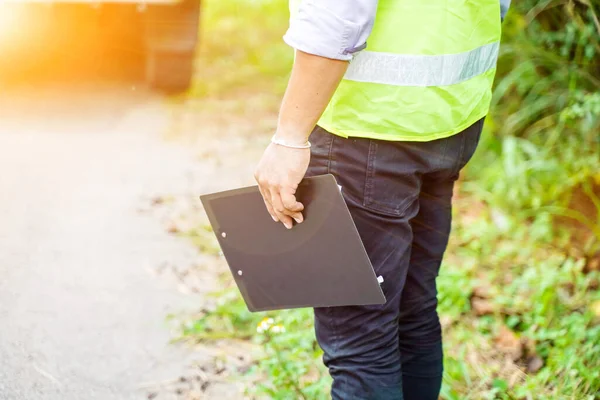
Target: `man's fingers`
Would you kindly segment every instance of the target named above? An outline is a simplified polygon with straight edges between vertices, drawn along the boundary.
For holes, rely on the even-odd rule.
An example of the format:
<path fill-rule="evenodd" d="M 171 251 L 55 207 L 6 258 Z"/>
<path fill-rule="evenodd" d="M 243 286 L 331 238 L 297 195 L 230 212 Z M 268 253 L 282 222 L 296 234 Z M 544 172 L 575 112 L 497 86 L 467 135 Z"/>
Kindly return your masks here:
<path fill-rule="evenodd" d="M 304 208 L 302 203 L 298 202 L 293 192 L 291 191 L 281 191 L 280 195 L 284 209 L 285 207 L 284 213 L 290 216 L 299 223 L 303 222 L 303 217 L 301 212 Z"/>
<path fill-rule="evenodd" d="M 281 199 L 279 191 L 270 189 L 271 199 L 271 205 L 272 205 L 277 217 L 288 229 L 292 229 L 292 220 L 290 216 L 286 215 L 285 211 L 286 211 Z"/>
<path fill-rule="evenodd" d="M 268 190 L 269 189 L 263 189 L 259 184 L 259 190 L 262 196 L 266 206 L 267 210 L 275 222 L 278 222 L 279 220 L 270 202 L 271 196 Z"/>
<path fill-rule="evenodd" d="M 292 187 L 286 188 L 261 181 L 257 175 L 255 177 L 259 183 L 259 190 L 263 198 L 266 207 L 273 220 L 282 222 L 290 230 L 292 226 L 292 218 L 298 223 L 303 222 L 303 216 L 301 212 L 304 208 L 303 204 L 297 201 L 295 195 L 295 191 Z"/>

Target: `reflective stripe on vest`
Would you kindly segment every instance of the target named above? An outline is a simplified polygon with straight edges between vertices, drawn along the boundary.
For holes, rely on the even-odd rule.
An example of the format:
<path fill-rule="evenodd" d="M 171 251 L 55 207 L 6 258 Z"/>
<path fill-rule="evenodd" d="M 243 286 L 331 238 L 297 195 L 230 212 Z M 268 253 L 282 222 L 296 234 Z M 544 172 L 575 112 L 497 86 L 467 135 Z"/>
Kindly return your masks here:
<path fill-rule="evenodd" d="M 463 53 L 438 55 L 410 55 L 365 51 L 358 54 L 351 63 L 343 79 L 354 81 L 375 83 L 398 86 L 442 86 L 456 84 L 478 76 L 495 67 L 499 49 L 499 42 L 494 42 Z"/>

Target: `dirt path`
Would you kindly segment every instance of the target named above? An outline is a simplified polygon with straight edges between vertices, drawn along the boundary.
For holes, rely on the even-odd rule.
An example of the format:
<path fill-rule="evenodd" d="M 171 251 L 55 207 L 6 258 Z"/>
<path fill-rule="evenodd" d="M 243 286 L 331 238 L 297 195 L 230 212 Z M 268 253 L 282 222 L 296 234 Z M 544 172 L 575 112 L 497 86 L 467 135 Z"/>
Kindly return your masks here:
<path fill-rule="evenodd" d="M 172 123 L 169 109 L 161 98 L 133 87 L 80 85 L 76 87 L 51 87 L 5 91 L 0 96 L 0 294 L 0 399 L 6 400 L 123 400 L 148 398 L 154 395 L 160 400 L 171 397 L 151 393 L 152 384 L 179 377 L 192 359 L 201 361 L 210 356 L 168 344 L 173 335 L 164 319 L 167 314 L 197 308 L 200 296 L 181 294 L 174 279 L 153 273 L 160 264 L 189 265 L 197 261 L 198 253 L 191 244 L 166 232 L 159 219 L 139 210 L 155 195 L 187 195 L 223 186 L 223 181 L 215 181 L 214 172 L 220 168 L 218 157 L 204 163 L 197 163 L 197 154 L 184 146 L 164 141 L 164 133 Z M 225 384 L 218 393 L 204 398 L 236 398 Z M 209 280 L 199 282 L 201 292 L 214 283 Z M 245 144 L 232 142 L 238 148 Z"/>

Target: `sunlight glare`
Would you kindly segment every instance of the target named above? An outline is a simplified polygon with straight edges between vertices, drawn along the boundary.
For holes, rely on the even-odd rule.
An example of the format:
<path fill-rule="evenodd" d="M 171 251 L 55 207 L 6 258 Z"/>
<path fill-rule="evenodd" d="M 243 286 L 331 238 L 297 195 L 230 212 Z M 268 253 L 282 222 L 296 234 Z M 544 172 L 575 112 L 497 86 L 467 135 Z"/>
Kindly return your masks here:
<path fill-rule="evenodd" d="M 17 4 L 8 4 L 4 1 L 0 0 L 0 41 L 5 41 L 8 39 L 15 39 L 18 34 L 19 36 L 20 29 L 28 29 L 25 24 L 27 21 L 23 18 L 24 10 L 24 6 Z"/>

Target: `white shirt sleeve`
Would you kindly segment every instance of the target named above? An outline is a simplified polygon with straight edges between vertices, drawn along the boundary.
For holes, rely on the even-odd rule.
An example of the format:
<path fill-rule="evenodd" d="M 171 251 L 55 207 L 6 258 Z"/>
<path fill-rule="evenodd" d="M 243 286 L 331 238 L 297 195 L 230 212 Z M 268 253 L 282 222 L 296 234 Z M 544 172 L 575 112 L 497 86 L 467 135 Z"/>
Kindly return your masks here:
<path fill-rule="evenodd" d="M 351 60 L 354 54 L 366 47 L 366 41 L 372 30 L 376 14 L 378 0 L 302 0 L 298 12 L 290 19 L 290 26 L 283 39 L 289 45 L 297 50 L 327 58 L 343 60 Z M 510 6 L 511 0 L 499 0 L 502 20 Z"/>
<path fill-rule="evenodd" d="M 507 13 L 511 3 L 511 0 L 500 0 L 501 17 L 502 21 L 505 17 L 506 13 Z"/>
<path fill-rule="evenodd" d="M 351 60 L 355 53 L 365 48 L 367 39 L 372 29 L 377 9 L 377 0 L 303 0 L 298 11 L 290 21 L 290 26 L 283 39 L 286 43 L 297 50 L 327 58 L 343 60 Z"/>

